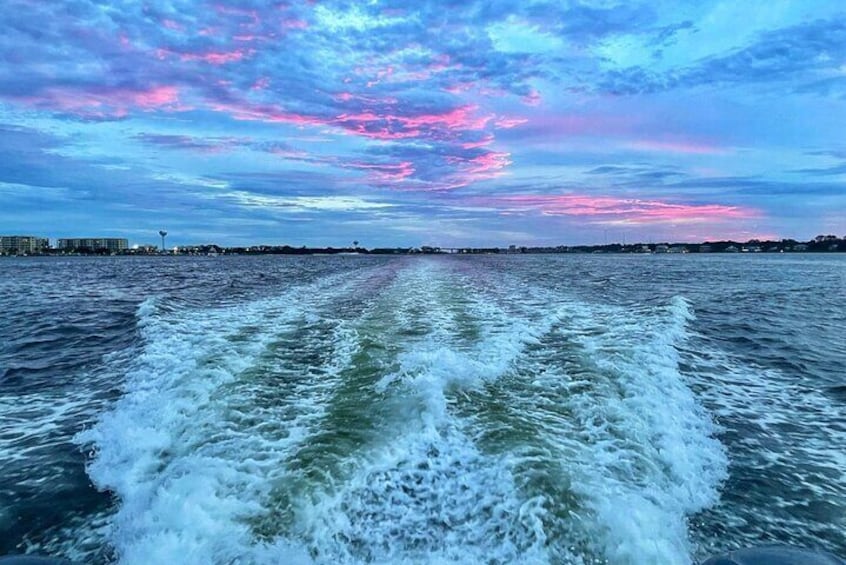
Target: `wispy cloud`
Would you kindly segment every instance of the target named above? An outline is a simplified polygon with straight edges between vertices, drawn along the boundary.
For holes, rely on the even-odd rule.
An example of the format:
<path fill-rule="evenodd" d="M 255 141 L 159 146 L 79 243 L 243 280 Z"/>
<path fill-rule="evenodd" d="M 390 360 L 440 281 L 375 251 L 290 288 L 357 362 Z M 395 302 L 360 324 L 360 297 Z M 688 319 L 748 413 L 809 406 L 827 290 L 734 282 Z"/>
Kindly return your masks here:
<path fill-rule="evenodd" d="M 511 214 L 518 213 L 535 213 L 545 215 L 560 215 L 588 217 L 592 222 L 611 225 L 622 225 L 707 223 L 715 220 L 748 219 L 762 216 L 759 210 L 715 204 L 695 204 L 603 196 L 593 196 L 581 194 L 571 194 L 557 195 L 547 194 L 545 195 L 506 195 L 479 199 L 478 203 L 500 209 L 501 213 Z"/>

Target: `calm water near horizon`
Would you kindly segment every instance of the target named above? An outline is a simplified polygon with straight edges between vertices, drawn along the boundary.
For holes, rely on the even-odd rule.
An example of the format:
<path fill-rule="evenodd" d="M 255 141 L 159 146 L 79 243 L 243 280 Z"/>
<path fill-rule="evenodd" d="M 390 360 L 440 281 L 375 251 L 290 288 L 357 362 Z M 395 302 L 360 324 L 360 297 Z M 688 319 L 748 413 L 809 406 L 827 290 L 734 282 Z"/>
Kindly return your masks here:
<path fill-rule="evenodd" d="M 0 554 L 30 552 L 66 557 L 85 563 L 469 563 L 686 564 L 727 549 L 778 541 L 846 554 L 846 254 L 762 255 L 517 255 L 454 256 L 5 258 L 0 268 Z"/>

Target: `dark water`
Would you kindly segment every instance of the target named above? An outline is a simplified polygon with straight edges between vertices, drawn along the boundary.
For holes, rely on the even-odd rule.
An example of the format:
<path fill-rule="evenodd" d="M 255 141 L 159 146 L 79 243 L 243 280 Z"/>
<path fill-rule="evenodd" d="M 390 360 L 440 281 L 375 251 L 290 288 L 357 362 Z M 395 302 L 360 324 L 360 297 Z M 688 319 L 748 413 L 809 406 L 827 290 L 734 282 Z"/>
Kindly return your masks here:
<path fill-rule="evenodd" d="M 0 553 L 37 552 L 97 563 L 341 563 L 690 563 L 716 551 L 765 542 L 795 543 L 846 554 L 846 299 L 846 258 L 834 255 L 744 256 L 677 256 L 284 257 L 3 259 L 0 267 Z"/>

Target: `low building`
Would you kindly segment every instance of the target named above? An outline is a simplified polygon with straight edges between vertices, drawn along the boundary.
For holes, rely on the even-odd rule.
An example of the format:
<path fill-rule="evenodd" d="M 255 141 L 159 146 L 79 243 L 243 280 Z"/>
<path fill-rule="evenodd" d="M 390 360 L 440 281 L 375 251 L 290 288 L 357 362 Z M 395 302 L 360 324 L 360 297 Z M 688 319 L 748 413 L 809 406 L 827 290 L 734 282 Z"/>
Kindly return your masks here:
<path fill-rule="evenodd" d="M 58 240 L 57 248 L 61 250 L 71 251 L 75 250 L 98 251 L 107 251 L 111 253 L 116 253 L 128 249 L 128 240 L 123 238 L 63 238 Z"/>
<path fill-rule="evenodd" d="M 30 235 L 11 235 L 7 236 L 0 236 L 0 254 L 15 255 L 42 253 L 49 248 L 49 239 Z"/>
<path fill-rule="evenodd" d="M 137 255 L 150 255 L 158 253 L 158 246 L 151 244 L 136 244 L 131 247 L 127 252 L 128 254 Z"/>

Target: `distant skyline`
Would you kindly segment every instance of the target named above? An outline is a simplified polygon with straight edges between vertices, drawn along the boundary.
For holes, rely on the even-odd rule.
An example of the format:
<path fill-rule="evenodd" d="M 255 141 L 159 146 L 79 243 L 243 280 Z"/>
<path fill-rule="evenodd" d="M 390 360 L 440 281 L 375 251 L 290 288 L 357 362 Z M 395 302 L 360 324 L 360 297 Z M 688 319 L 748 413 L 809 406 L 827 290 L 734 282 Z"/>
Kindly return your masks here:
<path fill-rule="evenodd" d="M 616 241 L 685 241 L 811 238 L 819 234 L 846 235 L 846 9 L 838 2 L 789 1 L 747 2 L 502 2 L 492 1 L 284 2 L 179 0 L 131 2 L 9 0 L 0 27 L 0 232 L 66 237 L 126 237 L 131 243 L 156 244 L 166 229 L 168 246 L 204 243 L 225 245 L 280 244 L 319 246 L 451 246 L 594 244 Z"/>

